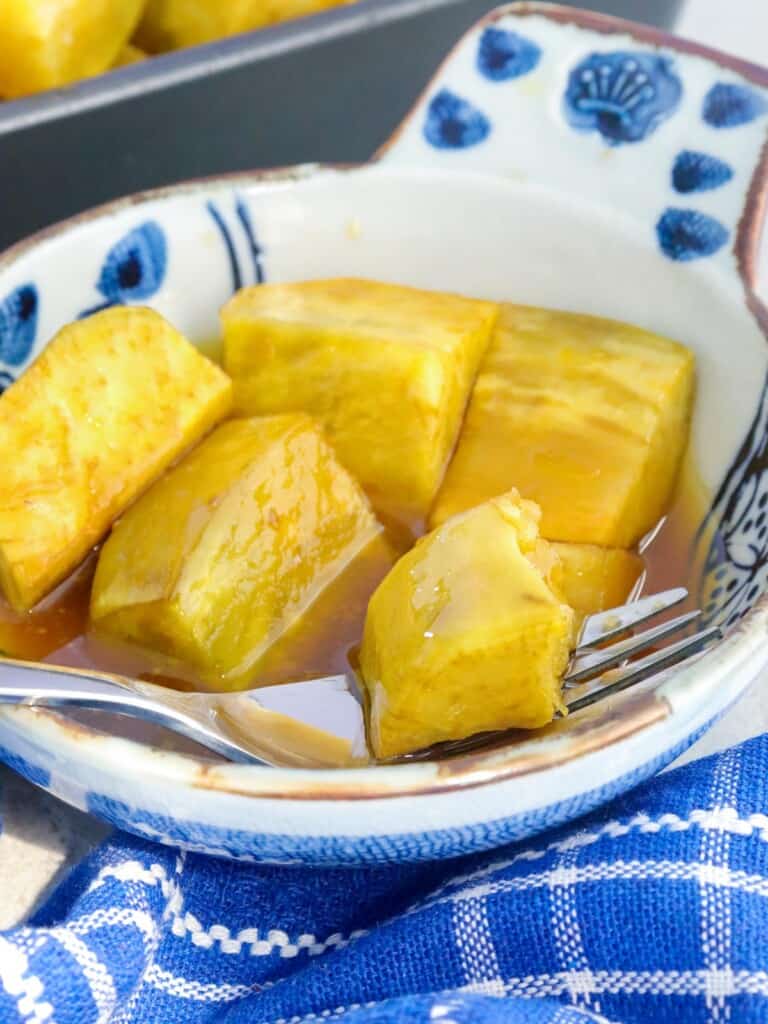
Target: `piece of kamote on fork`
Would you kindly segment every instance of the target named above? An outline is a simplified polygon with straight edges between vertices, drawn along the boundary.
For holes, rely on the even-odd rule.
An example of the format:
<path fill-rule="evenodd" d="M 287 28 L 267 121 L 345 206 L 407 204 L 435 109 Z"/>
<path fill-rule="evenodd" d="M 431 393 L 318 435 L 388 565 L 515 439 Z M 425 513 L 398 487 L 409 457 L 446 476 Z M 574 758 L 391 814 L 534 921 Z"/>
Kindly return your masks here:
<path fill-rule="evenodd" d="M 512 491 L 453 518 L 420 540 L 390 571 L 370 600 L 360 658 L 361 673 L 370 699 L 369 738 L 375 755 L 385 759 L 449 740 L 458 740 L 480 732 L 510 728 L 534 728 L 547 724 L 562 707 L 561 685 L 574 641 L 574 613 L 559 594 L 556 579 L 558 561 L 547 557 L 547 545 L 538 538 L 538 508 Z"/>
<path fill-rule="evenodd" d="M 597 317 L 505 304 L 477 379 L 459 442 L 431 515 L 432 526 L 513 486 L 542 507 L 541 535 L 547 539 L 630 548 L 658 521 L 667 506 L 687 439 L 693 387 L 694 361 L 691 351 L 677 343 L 632 326 Z"/>

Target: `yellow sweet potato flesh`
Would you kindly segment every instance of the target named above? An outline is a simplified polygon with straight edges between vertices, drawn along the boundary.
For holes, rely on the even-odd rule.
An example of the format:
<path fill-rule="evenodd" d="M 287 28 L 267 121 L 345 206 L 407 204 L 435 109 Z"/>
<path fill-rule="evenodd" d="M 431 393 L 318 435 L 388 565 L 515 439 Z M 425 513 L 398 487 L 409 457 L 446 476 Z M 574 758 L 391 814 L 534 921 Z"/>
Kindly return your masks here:
<path fill-rule="evenodd" d="M 303 410 L 320 419 L 342 462 L 360 480 L 376 508 L 424 515 L 437 491 L 456 438 L 474 377 L 498 313 L 496 304 L 456 296 L 361 280 L 330 280 L 260 286 L 241 290 L 222 311 L 225 367 L 234 380 L 236 410 L 247 415 Z"/>
<path fill-rule="evenodd" d="M 0 6 L 0 96 L 10 99 L 61 86 L 104 72 L 110 68 L 134 31 L 144 5 L 143 0 L 20 0 L 4 0 Z"/>
<path fill-rule="evenodd" d="M 224 373 L 204 357 L 157 313 L 141 308 L 113 308 L 63 328 L 25 373 L 0 398 L 0 450 L 10 453 L 0 480 L 0 584 L 9 603 L 17 610 L 28 610 L 73 570 L 138 494 L 230 410 L 232 385 Z"/>
<path fill-rule="evenodd" d="M 539 727 L 549 722 L 561 705 L 561 680 L 567 665 L 573 629 L 573 612 L 552 589 L 535 563 L 542 554 L 537 534 L 536 509 L 511 492 L 457 516 L 420 540 L 394 567 L 371 598 L 365 626 L 360 662 L 370 706 L 369 737 L 375 756 L 387 758 L 488 730 Z"/>
<path fill-rule="evenodd" d="M 430 517 L 432 526 L 513 486 L 542 507 L 541 533 L 548 539 L 630 548 L 657 522 L 667 505 L 687 438 L 693 388 L 694 366 L 692 353 L 681 345 L 635 327 L 595 317 L 506 305 L 480 370 L 459 443 Z"/>
<path fill-rule="evenodd" d="M 155 53 L 208 42 L 338 6 L 352 0 L 148 0 L 136 37 L 141 47 Z"/>
<path fill-rule="evenodd" d="M 319 427 L 306 415 L 293 415 L 233 420 L 222 425 L 136 502 L 116 526 L 100 554 L 92 593 L 91 614 L 96 630 L 176 658 L 193 668 L 204 682 L 228 689 L 259 683 L 255 675 L 260 659 L 381 529 L 358 485 L 337 461 Z"/>
<path fill-rule="evenodd" d="M 551 542 L 550 548 L 558 558 L 561 566 L 558 578 L 560 590 L 565 600 L 575 611 L 580 622 L 586 616 L 623 604 L 644 570 L 643 559 L 634 552 L 615 548 L 605 548 L 594 545 Z"/>

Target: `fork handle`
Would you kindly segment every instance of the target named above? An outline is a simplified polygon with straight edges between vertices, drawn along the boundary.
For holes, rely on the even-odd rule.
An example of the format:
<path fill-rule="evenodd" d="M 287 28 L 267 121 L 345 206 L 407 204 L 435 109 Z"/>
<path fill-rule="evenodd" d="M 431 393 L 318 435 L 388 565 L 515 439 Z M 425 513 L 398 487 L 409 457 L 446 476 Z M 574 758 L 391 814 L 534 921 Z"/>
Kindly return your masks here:
<path fill-rule="evenodd" d="M 101 708 L 128 704 L 146 707 L 155 706 L 157 702 L 150 697 L 121 682 L 118 677 L 86 670 L 76 670 L 40 663 L 33 663 L 0 657 L 0 703 L 33 706 L 73 706 Z"/>
<path fill-rule="evenodd" d="M 169 691 L 162 701 L 152 697 L 153 684 L 125 680 L 110 674 L 0 658 L 0 704 L 34 707 L 75 708 L 106 711 L 158 724 L 199 744 L 232 761 L 251 764 L 265 764 L 263 760 L 218 732 L 213 723 L 209 725 L 186 712 L 182 706 L 173 706 L 174 691 Z"/>

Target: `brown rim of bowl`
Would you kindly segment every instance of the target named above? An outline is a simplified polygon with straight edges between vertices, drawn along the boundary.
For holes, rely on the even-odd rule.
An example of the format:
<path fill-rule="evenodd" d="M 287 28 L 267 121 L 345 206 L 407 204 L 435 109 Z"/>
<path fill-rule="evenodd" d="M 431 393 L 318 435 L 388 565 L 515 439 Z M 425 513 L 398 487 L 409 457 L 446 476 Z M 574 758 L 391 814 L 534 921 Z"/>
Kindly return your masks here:
<path fill-rule="evenodd" d="M 550 737 L 551 746 L 520 751 L 518 746 L 498 742 L 494 748 L 446 760 L 377 765 L 339 771 L 334 769 L 302 770 L 300 774 L 291 769 L 247 766 L 201 760 L 191 755 L 162 751 L 163 755 L 183 759 L 190 771 L 180 782 L 192 788 L 240 796 L 276 800 L 319 801 L 385 799 L 452 792 L 528 775 L 544 770 L 565 765 L 576 759 L 631 737 L 668 717 L 671 709 L 665 698 L 653 692 L 628 693 L 617 705 L 605 705 L 599 715 L 587 715 L 569 730 Z M 71 743 L 82 745 L 105 739 L 109 742 L 136 742 L 100 732 L 55 710 L 33 707 L 29 709 L 37 719 L 55 728 Z M 276 785 L 263 779 L 263 773 L 281 772 L 281 781 Z M 425 779 L 421 769 L 435 769 Z M 146 750 L 155 752 L 156 748 L 140 744 Z M 285 780 L 286 771 L 297 781 Z M 382 776 L 381 768 L 387 769 L 387 779 Z M 148 766 L 150 776 L 159 774 Z"/>

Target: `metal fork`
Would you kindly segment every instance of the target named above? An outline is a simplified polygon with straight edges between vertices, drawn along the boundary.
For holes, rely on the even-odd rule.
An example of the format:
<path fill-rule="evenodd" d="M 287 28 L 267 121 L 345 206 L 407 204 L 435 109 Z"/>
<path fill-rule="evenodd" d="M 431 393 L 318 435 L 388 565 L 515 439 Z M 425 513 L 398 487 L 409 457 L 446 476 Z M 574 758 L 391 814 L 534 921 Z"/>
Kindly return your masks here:
<path fill-rule="evenodd" d="M 185 693 L 115 674 L 0 658 L 0 704 L 102 710 L 159 724 L 234 762 L 279 766 L 328 767 L 366 763 L 364 717 L 353 673 L 234 693 Z M 565 680 L 565 704 L 573 713 L 650 678 L 698 652 L 721 636 L 719 628 L 704 629 L 624 665 L 630 659 L 694 624 L 701 613 L 692 611 L 623 639 L 617 639 L 688 597 L 685 588 L 676 588 L 585 618 Z M 456 750 L 468 740 L 443 746 Z"/>

